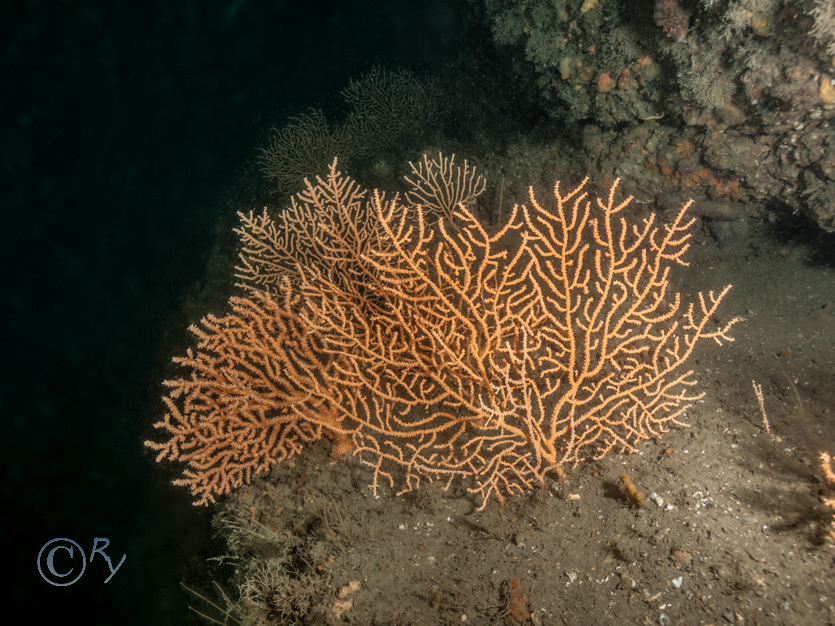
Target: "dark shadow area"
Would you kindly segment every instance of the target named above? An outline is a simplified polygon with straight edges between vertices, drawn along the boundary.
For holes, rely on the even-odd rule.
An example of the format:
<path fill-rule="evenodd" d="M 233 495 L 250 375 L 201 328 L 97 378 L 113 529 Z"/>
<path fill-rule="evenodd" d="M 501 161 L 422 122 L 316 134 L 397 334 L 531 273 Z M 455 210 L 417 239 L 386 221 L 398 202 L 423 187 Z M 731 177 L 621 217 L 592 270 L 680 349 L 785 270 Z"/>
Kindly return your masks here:
<path fill-rule="evenodd" d="M 772 212 L 773 220 L 768 227 L 768 232 L 780 246 L 799 244 L 809 247 L 808 262 L 813 265 L 829 267 L 835 267 L 835 233 L 828 233 L 820 228 L 820 226 L 804 215 L 784 209 Z"/>

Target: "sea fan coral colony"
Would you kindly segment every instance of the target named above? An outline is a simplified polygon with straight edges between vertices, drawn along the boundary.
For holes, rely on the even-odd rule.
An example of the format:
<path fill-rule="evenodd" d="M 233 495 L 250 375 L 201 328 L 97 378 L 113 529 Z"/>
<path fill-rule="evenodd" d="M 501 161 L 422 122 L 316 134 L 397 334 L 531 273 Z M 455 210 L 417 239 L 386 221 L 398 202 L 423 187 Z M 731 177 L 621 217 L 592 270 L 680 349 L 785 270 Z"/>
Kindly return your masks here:
<path fill-rule="evenodd" d="M 657 224 L 653 216 L 635 224 L 626 210 L 632 197 L 619 200 L 617 179 L 605 196 L 591 200 L 585 180 L 567 192 L 557 183 L 547 200 L 530 193 L 527 204 L 516 206 L 498 232 L 490 235 L 465 204 L 444 208 L 409 204 L 408 198 L 465 198 L 461 190 L 388 196 L 368 192 L 337 170 L 335 160 L 328 176 L 311 184 L 278 219 L 243 215 L 240 277 L 251 296 L 231 299 L 232 311 L 224 317 L 209 316 L 191 330 L 199 339 L 197 351 L 175 360 L 189 372 L 168 382 L 167 415 L 156 425 L 168 439 L 147 444 L 162 458 L 185 463 L 184 477 L 174 482 L 189 488 L 199 504 L 205 504 L 325 435 L 337 450 L 354 454 L 373 469 L 372 487 L 385 483 L 403 492 L 419 487 L 421 481 L 464 479 L 483 502 L 521 491 L 579 461 L 625 450 L 682 422 L 686 410 L 698 397 L 693 372 L 683 367 L 699 340 L 730 341 L 729 331 L 737 320 L 719 324 L 715 313 L 730 287 L 701 295 L 688 305 L 670 286 L 671 267 L 684 264 L 691 223 L 686 204 L 669 224 Z M 420 183 L 482 189 L 473 170 L 466 176 L 440 156 L 437 163 L 426 160 Z"/>

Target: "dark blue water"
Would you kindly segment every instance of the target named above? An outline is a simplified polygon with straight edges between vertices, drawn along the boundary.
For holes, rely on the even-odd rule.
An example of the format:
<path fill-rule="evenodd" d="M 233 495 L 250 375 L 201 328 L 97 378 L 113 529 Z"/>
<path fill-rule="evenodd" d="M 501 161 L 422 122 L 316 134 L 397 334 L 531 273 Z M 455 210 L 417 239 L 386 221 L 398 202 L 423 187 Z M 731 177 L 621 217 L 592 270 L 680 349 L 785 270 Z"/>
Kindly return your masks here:
<path fill-rule="evenodd" d="M 330 106 L 349 77 L 357 77 L 376 62 L 430 71 L 457 48 L 461 16 L 450 13 L 450 2 L 360 1 L 174 0 L 139 2 L 32 2 L 3 2 L 0 11 L 0 215 L 2 267 L 0 382 L 3 565 L 6 576 L 2 621 L 42 624 L 78 618 L 92 624 L 184 624 L 186 599 L 177 585 L 187 572 L 201 568 L 208 535 L 208 511 L 193 509 L 188 494 L 165 483 L 171 478 L 141 445 L 162 412 L 160 380 L 170 373 L 169 360 L 188 340 L 183 305 L 193 284 L 203 275 L 222 199 L 236 187 L 238 172 L 267 127 L 308 106 Z M 108 566 L 99 552 L 78 582 L 65 588 L 48 585 L 38 574 L 36 562 L 40 547 L 54 537 L 72 538 L 90 555 L 95 538 L 107 538 L 114 567 L 125 554 L 124 564 L 107 584 Z"/>

